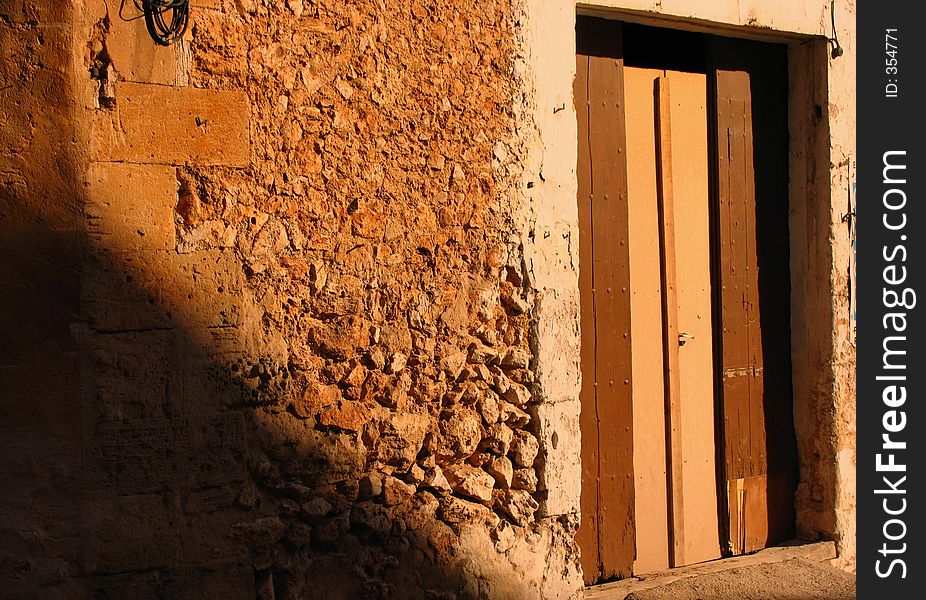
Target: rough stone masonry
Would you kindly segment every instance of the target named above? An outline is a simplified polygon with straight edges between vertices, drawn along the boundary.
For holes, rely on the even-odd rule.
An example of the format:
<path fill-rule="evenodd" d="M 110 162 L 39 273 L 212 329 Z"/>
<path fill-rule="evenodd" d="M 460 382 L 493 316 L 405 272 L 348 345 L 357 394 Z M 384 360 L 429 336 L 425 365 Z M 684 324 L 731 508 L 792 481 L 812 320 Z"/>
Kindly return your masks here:
<path fill-rule="evenodd" d="M 5 469 L 2 588 L 15 597 L 113 598 L 510 598 L 571 596 L 581 587 L 573 537 L 578 515 L 538 512 L 545 498 L 532 334 L 535 295 L 509 200 L 519 179 L 515 138 L 514 11 L 508 3 L 194 0 L 189 33 L 181 44 L 165 48 L 152 44 L 132 2 L 90 2 L 2 2 L 5 82 L 6 106 L 16 106 L 5 118 L 3 248 L 16 257 L 18 289 L 3 296 L 4 325 L 15 345 L 4 351 L 3 395 L 38 409 L 10 408 L 3 452 L 14 459 Z M 26 238 L 47 250 L 25 252 Z"/>

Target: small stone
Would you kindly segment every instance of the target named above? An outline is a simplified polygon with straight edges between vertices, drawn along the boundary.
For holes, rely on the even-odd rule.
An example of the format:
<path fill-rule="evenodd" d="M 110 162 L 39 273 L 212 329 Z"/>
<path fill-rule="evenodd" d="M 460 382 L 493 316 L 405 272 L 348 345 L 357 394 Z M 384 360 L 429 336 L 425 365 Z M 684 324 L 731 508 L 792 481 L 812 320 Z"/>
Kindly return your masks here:
<path fill-rule="evenodd" d="M 486 365 L 482 364 L 478 364 L 474 369 L 474 378 L 481 381 L 491 384 L 494 380 L 494 376 Z"/>
<path fill-rule="evenodd" d="M 492 492 L 494 485 L 494 478 L 483 470 L 465 464 L 449 466 L 445 472 L 448 481 L 455 492 L 484 503 L 490 503 L 492 499 Z"/>
<path fill-rule="evenodd" d="M 315 328 L 310 332 L 310 338 L 322 356 L 335 360 L 344 360 L 348 359 L 361 349 L 369 344 L 369 325 L 357 316 L 349 316 L 336 319 Z"/>
<path fill-rule="evenodd" d="M 441 366 L 453 380 L 457 379 L 466 363 L 467 356 L 463 351 L 458 351 L 445 356 L 441 361 Z"/>
<path fill-rule="evenodd" d="M 531 395 L 526 387 L 518 383 L 510 382 L 510 385 L 507 391 L 502 394 L 502 397 L 507 401 L 521 408 L 525 407 L 530 401 Z"/>
<path fill-rule="evenodd" d="M 508 523 L 503 521 L 491 532 L 491 536 L 495 543 L 495 547 L 498 552 L 501 553 L 507 552 L 513 545 L 515 541 L 515 534 L 513 529 Z"/>
<path fill-rule="evenodd" d="M 419 484 L 423 482 L 425 477 L 425 472 L 423 468 L 418 464 L 414 463 L 409 469 L 405 477 L 406 482 L 415 485 Z"/>
<path fill-rule="evenodd" d="M 465 382 L 459 401 L 464 404 L 471 405 L 476 403 L 482 395 L 483 390 L 474 382 Z"/>
<path fill-rule="evenodd" d="M 512 519 L 514 523 L 521 526 L 525 526 L 529 525 L 539 505 L 528 492 L 521 490 L 509 490 L 500 497 L 499 508 Z"/>
<path fill-rule="evenodd" d="M 358 362 L 351 361 L 354 363 L 352 368 L 342 380 L 342 383 L 353 388 L 361 388 L 367 379 L 367 369 Z"/>
<path fill-rule="evenodd" d="M 398 517 L 393 520 L 391 529 L 390 534 L 395 537 L 403 537 L 408 529 L 406 522 L 403 518 Z"/>
<path fill-rule="evenodd" d="M 461 407 L 455 407 L 443 415 L 440 424 L 440 438 L 438 446 L 438 455 L 459 459 L 467 458 L 477 449 L 483 433 L 480 416 L 473 409 Z"/>
<path fill-rule="evenodd" d="M 493 326 L 489 326 L 483 325 L 476 333 L 477 337 L 484 343 L 491 346 L 495 345 L 498 341 L 498 336 L 497 332 Z"/>
<path fill-rule="evenodd" d="M 501 360 L 501 365 L 512 368 L 528 368 L 530 361 L 530 353 L 521 348 L 510 348 Z"/>
<path fill-rule="evenodd" d="M 312 528 L 312 532 L 314 541 L 323 546 L 329 546 L 334 544 L 338 541 L 343 524 L 341 520 L 336 518 L 327 521 L 318 526 Z"/>
<path fill-rule="evenodd" d="M 320 522 L 331 512 L 332 508 L 331 504 L 323 498 L 316 498 L 303 504 L 300 512 L 300 516 L 309 523 L 316 524 Z"/>
<path fill-rule="evenodd" d="M 492 512 L 488 507 L 455 497 L 450 496 L 442 499 L 436 512 L 437 518 L 448 523 L 472 523 L 482 521 L 489 521 L 492 517 Z"/>
<path fill-rule="evenodd" d="M 258 507 L 260 500 L 258 488 L 253 482 L 247 482 L 240 491 L 236 499 L 236 503 L 239 507 L 247 509 L 254 509 Z"/>
<path fill-rule="evenodd" d="M 309 498 L 313 493 L 312 489 L 304 485 L 294 482 L 285 482 L 277 487 L 277 491 L 297 501 L 302 502 Z"/>
<path fill-rule="evenodd" d="M 389 476 L 384 479 L 383 486 L 383 497 L 384 503 L 388 506 L 393 506 L 405 503 L 416 491 L 415 486 L 406 483 L 392 476 Z"/>
<path fill-rule="evenodd" d="M 296 502 L 290 499 L 284 499 L 281 501 L 279 513 L 281 517 L 288 518 L 295 517 L 300 514 L 300 505 Z"/>
<path fill-rule="evenodd" d="M 495 423 L 488 428 L 486 436 L 481 442 L 481 447 L 498 456 L 504 456 L 508 453 L 513 437 L 513 433 L 511 429 L 503 423 Z"/>
<path fill-rule="evenodd" d="M 532 467 L 539 450 L 539 444 L 536 438 L 530 433 L 522 430 L 514 431 L 514 438 L 509 453 L 514 463 L 518 466 L 523 468 Z"/>
<path fill-rule="evenodd" d="M 386 360 L 385 355 L 381 348 L 375 346 L 370 352 L 368 356 L 370 363 L 372 367 L 379 370 L 383 370 L 386 366 Z"/>
<path fill-rule="evenodd" d="M 498 353 L 495 349 L 485 346 L 477 344 L 473 344 L 469 351 L 468 362 L 472 364 L 484 365 L 497 359 Z"/>
<path fill-rule="evenodd" d="M 508 391 L 511 386 L 511 382 L 504 373 L 493 374 L 491 382 L 493 388 L 498 394 L 503 395 L 508 392 Z"/>
<path fill-rule="evenodd" d="M 338 482 L 335 485 L 335 489 L 338 495 L 348 504 L 357 500 L 359 493 L 359 482 L 352 479 Z"/>
<path fill-rule="evenodd" d="M 503 142 L 498 141 L 495 146 L 493 152 L 494 157 L 500 162 L 504 163 L 507 159 L 509 155 L 508 151 L 506 147 Z"/>
<path fill-rule="evenodd" d="M 485 470 L 495 478 L 496 485 L 502 489 L 507 489 L 511 487 L 514 473 L 513 467 L 511 462 L 506 456 L 497 457 L 486 465 Z"/>
<path fill-rule="evenodd" d="M 492 461 L 496 456 L 490 452 L 478 451 L 469 457 L 466 461 L 469 465 L 480 468 Z"/>
<path fill-rule="evenodd" d="M 391 374 L 398 373 L 407 365 L 407 356 L 400 352 L 396 352 L 392 357 L 387 365 L 386 364 L 385 372 Z"/>
<path fill-rule="evenodd" d="M 304 9 L 303 0 L 287 0 L 286 5 L 294 15 L 297 18 L 302 16 Z"/>
<path fill-rule="evenodd" d="M 435 466 L 427 472 L 425 477 L 424 486 L 433 491 L 439 495 L 445 495 L 450 493 L 451 487 L 448 480 L 439 466 Z"/>
<path fill-rule="evenodd" d="M 381 478 L 375 474 L 369 474 L 360 479 L 359 483 L 358 496 L 359 500 L 366 500 L 377 497 L 383 491 L 383 486 Z"/>
<path fill-rule="evenodd" d="M 342 400 L 337 405 L 322 412 L 319 416 L 318 422 L 321 426 L 326 427 L 336 428 L 343 431 L 354 432 L 362 431 L 363 426 L 370 420 L 370 413 L 368 409 L 359 403 L 348 400 Z"/>
<path fill-rule="evenodd" d="M 428 438 L 428 432 L 431 426 L 431 417 L 426 413 L 396 413 L 385 424 L 377 445 L 377 449 L 380 458 L 384 463 L 395 466 L 401 472 L 405 471 L 415 462 Z"/>
<path fill-rule="evenodd" d="M 524 469 L 518 469 L 514 471 L 511 487 L 514 489 L 524 490 L 531 493 L 536 492 L 538 480 L 535 470 L 531 468 L 526 468 Z"/>
<path fill-rule="evenodd" d="M 472 366 L 468 366 L 462 369 L 458 379 L 459 382 L 463 382 L 476 379 L 476 371 Z"/>
<path fill-rule="evenodd" d="M 500 295 L 502 302 L 509 310 L 513 315 L 519 315 L 528 312 L 530 305 L 521 296 L 517 290 L 510 286 L 506 286 Z"/>
<path fill-rule="evenodd" d="M 508 402 L 502 401 L 500 404 L 500 417 L 502 421 L 513 427 L 523 427 L 530 423 L 530 415 L 516 406 Z"/>
<path fill-rule="evenodd" d="M 340 79 L 335 82 L 334 86 L 344 99 L 349 101 L 352 97 L 354 92 L 353 87 L 348 83 Z"/>
<path fill-rule="evenodd" d="M 407 509 L 403 511 L 403 518 L 409 530 L 416 531 L 426 526 L 434 520 L 435 512 L 439 504 L 439 499 L 428 493 L 419 492 L 412 498 Z"/>
<path fill-rule="evenodd" d="M 316 294 L 323 290 L 327 281 L 327 270 L 323 263 L 312 263 L 309 270 L 310 280 L 310 284 L 312 291 Z"/>
<path fill-rule="evenodd" d="M 486 425 L 490 426 L 497 423 L 500 417 L 498 400 L 493 393 L 487 392 L 480 397 L 476 404 L 476 408 L 483 418 Z"/>
<path fill-rule="evenodd" d="M 255 0 L 236 0 L 236 4 L 240 11 L 248 13 L 253 13 L 257 10 L 254 1 Z"/>
<path fill-rule="evenodd" d="M 445 157 L 439 154 L 435 153 L 429 156 L 427 160 L 427 164 L 430 169 L 439 171 L 443 169 L 446 161 Z"/>

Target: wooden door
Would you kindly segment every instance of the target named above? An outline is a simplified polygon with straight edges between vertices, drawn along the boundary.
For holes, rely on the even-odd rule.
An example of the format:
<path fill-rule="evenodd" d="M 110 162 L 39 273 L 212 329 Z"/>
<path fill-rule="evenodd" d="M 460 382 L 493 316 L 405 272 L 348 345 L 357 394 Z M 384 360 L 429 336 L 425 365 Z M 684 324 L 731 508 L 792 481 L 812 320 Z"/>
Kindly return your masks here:
<path fill-rule="evenodd" d="M 728 549 L 733 554 L 748 553 L 791 538 L 794 532 L 794 493 L 796 481 L 796 444 L 793 427 L 790 361 L 790 289 L 788 235 L 787 142 L 787 75 L 785 50 L 754 42 L 715 38 L 712 43 L 716 178 L 715 260 L 720 286 L 715 314 L 724 332 L 717 340 L 718 386 L 722 393 L 723 492 L 726 500 L 725 526 Z"/>
<path fill-rule="evenodd" d="M 633 493 L 630 305 L 628 235 L 623 88 L 623 66 L 620 23 L 596 20 L 579 38 L 574 98 L 578 117 L 579 152 L 577 165 L 580 236 L 579 256 L 582 342 L 582 374 L 581 407 L 582 459 L 581 524 L 577 536 L 586 583 L 630 576 L 634 552 Z"/>
<path fill-rule="evenodd" d="M 581 526 L 577 535 L 586 582 L 590 584 L 761 548 L 792 536 L 796 448 L 791 417 L 788 247 L 787 234 L 787 84 L 784 57 L 761 44 L 703 37 L 711 59 L 702 74 L 625 65 L 622 23 L 586 18 L 578 21 L 577 74 L 574 93 L 578 122 L 579 279 L 582 340 L 581 418 L 582 452 Z"/>
<path fill-rule="evenodd" d="M 720 557 L 715 459 L 713 356 L 711 288 L 708 162 L 707 78 L 704 74 L 625 67 L 625 83 L 632 303 L 634 452 L 636 529 L 643 534 L 636 537 L 635 575 Z"/>
<path fill-rule="evenodd" d="M 629 212 L 629 249 L 631 265 L 631 335 L 634 341 L 632 360 L 633 448 L 635 499 L 635 525 L 642 534 L 637 537 L 633 573 L 646 573 L 668 568 L 670 539 L 667 476 L 666 420 L 663 339 L 660 224 L 657 191 L 655 82 L 664 74 L 662 70 L 626 67 L 624 74 L 625 89 Z"/>
<path fill-rule="evenodd" d="M 666 253 L 667 269 L 674 262 L 676 315 L 674 331 L 665 339 L 669 351 L 677 353 L 678 377 L 678 436 L 671 443 L 678 448 L 671 466 L 675 472 L 670 484 L 681 488 L 674 493 L 681 500 L 675 516 L 677 534 L 674 540 L 675 566 L 695 563 L 720 557 L 716 468 L 715 406 L 713 356 L 712 290 L 710 256 L 710 208 L 708 150 L 707 79 L 705 74 L 668 71 L 657 83 L 657 96 L 669 117 L 669 123 L 660 123 L 659 130 L 669 130 L 663 138 L 671 147 L 671 172 L 660 174 L 663 180 L 669 178 L 674 221 L 663 225 L 674 229 L 674 260 Z"/>

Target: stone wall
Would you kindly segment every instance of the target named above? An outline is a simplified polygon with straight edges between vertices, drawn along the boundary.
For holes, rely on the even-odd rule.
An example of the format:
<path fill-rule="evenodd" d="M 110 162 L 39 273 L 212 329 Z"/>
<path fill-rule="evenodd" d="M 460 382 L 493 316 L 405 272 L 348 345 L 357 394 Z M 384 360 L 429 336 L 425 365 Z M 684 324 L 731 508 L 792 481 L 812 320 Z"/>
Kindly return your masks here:
<path fill-rule="evenodd" d="M 50 450 L 6 427 L 3 439 L 15 461 L 4 467 L 22 487 L 6 508 L 16 519 L 4 524 L 4 587 L 16 593 L 69 597 L 402 597 L 569 597 L 580 587 L 573 537 L 578 515 L 537 510 L 547 497 L 538 435 L 544 419 L 533 351 L 535 297 L 515 223 L 518 147 L 512 146 L 516 101 L 514 16 L 508 3 L 302 1 L 194 0 L 190 28 L 181 45 L 155 47 L 130 4 L 101 0 L 46 10 L 50 2 L 4 3 L 3 13 L 36 48 L 31 56 L 36 79 L 58 88 L 33 103 L 19 125 L 35 127 L 57 105 L 64 116 L 31 136 L 52 148 L 70 168 L 58 189 L 44 179 L 54 167 L 9 161 L 8 174 L 32 179 L 7 183 L 5 202 L 19 209 L 22 262 L 50 279 L 42 290 L 4 292 L 4 303 L 53 297 L 48 335 L 62 347 L 60 364 L 46 369 L 13 352 L 4 364 L 4 400 L 25 401 L 14 383 L 54 373 L 24 431 L 60 446 Z M 43 210 L 65 210 L 70 236 L 46 222 Z M 45 237 L 74 244 L 34 257 Z M 22 306 L 17 321 L 41 323 L 36 306 Z M 50 30 L 61 40 L 48 57 L 39 54 Z M 26 515 L 26 505 L 48 502 L 47 511 Z M 67 276 L 51 279 L 43 260 Z M 13 331 L 24 344 L 36 334 Z M 13 87 L 25 99 L 33 90 Z"/>

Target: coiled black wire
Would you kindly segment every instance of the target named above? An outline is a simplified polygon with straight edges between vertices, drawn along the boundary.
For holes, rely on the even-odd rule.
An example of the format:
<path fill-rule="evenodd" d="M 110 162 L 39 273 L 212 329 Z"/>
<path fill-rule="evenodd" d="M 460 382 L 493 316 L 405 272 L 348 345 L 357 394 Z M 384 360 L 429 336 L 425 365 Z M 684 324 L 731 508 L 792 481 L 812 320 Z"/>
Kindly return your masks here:
<path fill-rule="evenodd" d="M 179 40 L 184 34 L 188 25 L 189 15 L 189 0 L 135 0 L 135 5 L 143 12 L 148 31 L 154 41 L 160 45 L 167 46 Z"/>

